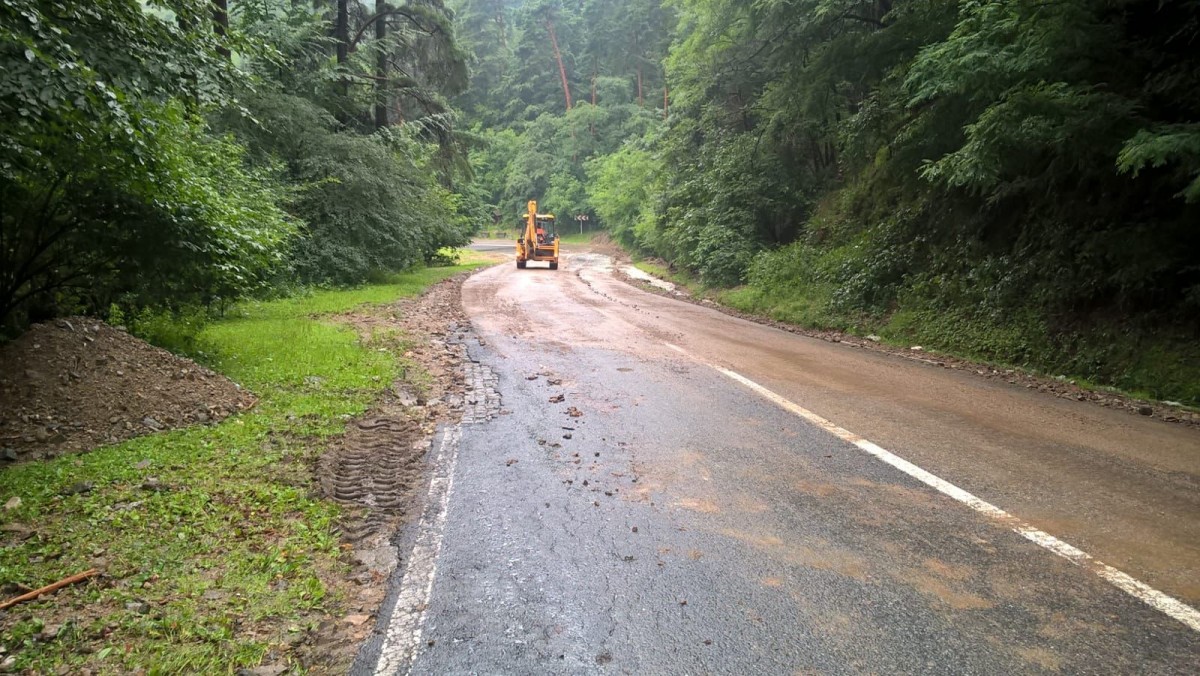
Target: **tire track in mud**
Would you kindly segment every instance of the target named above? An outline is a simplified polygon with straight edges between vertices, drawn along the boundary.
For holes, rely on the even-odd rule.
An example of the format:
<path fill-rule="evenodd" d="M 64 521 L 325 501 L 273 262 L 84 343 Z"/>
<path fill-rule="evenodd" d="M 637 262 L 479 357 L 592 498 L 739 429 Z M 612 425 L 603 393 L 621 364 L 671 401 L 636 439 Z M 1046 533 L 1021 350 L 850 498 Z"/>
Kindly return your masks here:
<path fill-rule="evenodd" d="M 352 425 L 340 444 L 322 459 L 321 484 L 323 493 L 337 502 L 362 508 L 362 513 L 346 519 L 341 525 L 344 539 L 352 543 L 359 542 L 390 527 L 397 517 L 403 516 L 410 501 L 413 488 L 421 483 L 429 442 L 418 420 L 407 416 L 402 407 L 393 402 L 376 410 L 373 415 Z"/>
<path fill-rule="evenodd" d="M 316 491 L 345 508 L 338 522 L 344 563 L 349 565 L 346 603 L 332 611 L 345 616 L 322 623 L 302 650 L 301 663 L 318 673 L 345 673 L 371 632 L 393 572 L 409 556 L 400 543 L 399 535 L 409 522 L 420 520 L 431 470 L 430 449 L 439 426 L 482 421 L 499 412 L 500 404 L 495 375 L 486 367 L 469 360 L 466 342 L 476 340 L 461 306 L 461 288 L 465 273 L 430 287 L 425 294 L 386 305 L 362 308 L 331 318 L 354 329 L 366 348 L 387 350 L 403 361 L 405 376 L 392 383 L 368 413 L 348 423 L 344 434 L 332 440 L 314 467 Z"/>

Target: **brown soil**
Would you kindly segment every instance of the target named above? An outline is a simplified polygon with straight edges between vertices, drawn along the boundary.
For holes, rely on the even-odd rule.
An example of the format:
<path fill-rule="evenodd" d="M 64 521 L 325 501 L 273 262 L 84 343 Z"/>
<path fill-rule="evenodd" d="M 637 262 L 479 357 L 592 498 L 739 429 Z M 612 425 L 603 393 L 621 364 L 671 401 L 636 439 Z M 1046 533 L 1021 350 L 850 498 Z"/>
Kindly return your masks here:
<path fill-rule="evenodd" d="M 438 425 L 461 420 L 465 401 L 464 349 L 461 343 L 469 326 L 459 301 L 464 274 L 431 287 L 424 295 L 383 306 L 369 307 L 330 318 L 354 327 L 366 345 L 397 351 L 411 366 L 406 377 L 396 382 L 369 413 L 348 426 L 347 432 L 324 453 L 316 467 L 316 481 L 323 495 L 347 507 L 341 526 L 345 558 L 351 565 L 350 580 L 355 584 L 342 620 L 325 622 L 300 650 L 302 664 L 315 673 L 346 673 L 358 650 L 374 628 L 391 574 L 399 562 L 392 540 L 404 523 L 420 515 L 420 491 L 426 486 L 426 457 Z"/>
<path fill-rule="evenodd" d="M 6 461 L 36 460 L 86 450 L 141 435 L 198 423 L 213 423 L 254 404 L 255 398 L 227 378 L 94 319 L 73 317 L 32 326 L 22 337 L 0 348 L 0 453 Z"/>

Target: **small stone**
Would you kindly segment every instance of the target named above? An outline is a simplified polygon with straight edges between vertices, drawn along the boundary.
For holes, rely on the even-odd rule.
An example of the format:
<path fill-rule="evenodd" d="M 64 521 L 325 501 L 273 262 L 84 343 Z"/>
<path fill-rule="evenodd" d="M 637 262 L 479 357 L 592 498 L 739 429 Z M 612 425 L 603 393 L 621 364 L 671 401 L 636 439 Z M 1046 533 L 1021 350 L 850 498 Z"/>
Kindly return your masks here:
<path fill-rule="evenodd" d="M 22 499 L 18 496 L 13 496 L 7 501 L 4 506 L 5 510 L 13 510 L 18 508 L 22 503 Z"/>
<path fill-rule="evenodd" d="M 132 601 L 125 604 L 125 609 L 131 612 L 144 615 L 148 613 L 150 609 L 149 605 L 147 603 L 140 601 Z"/>
<path fill-rule="evenodd" d="M 3 662 L 0 662 L 0 672 L 10 672 L 15 670 L 16 661 L 16 657 L 10 655 L 3 660 Z"/>
<path fill-rule="evenodd" d="M 867 341 L 876 342 L 881 342 L 881 337 L 874 334 L 870 334 L 865 337 Z"/>
<path fill-rule="evenodd" d="M 62 495 L 66 496 L 90 493 L 94 488 L 94 482 L 78 482 L 72 485 L 63 491 Z"/>
<path fill-rule="evenodd" d="M 910 347 L 911 352 L 912 351 L 923 351 L 923 347 L 919 345 L 917 345 Z"/>
<path fill-rule="evenodd" d="M 142 483 L 141 487 L 143 490 L 154 491 L 160 491 L 164 490 L 164 486 L 157 477 L 149 477 Z"/>
<path fill-rule="evenodd" d="M 5 461 L 14 462 L 19 458 L 15 450 L 11 448 L 5 448 L 0 456 Z"/>
<path fill-rule="evenodd" d="M 353 614 L 345 617 L 344 621 L 354 626 L 362 625 L 370 619 L 370 615 L 360 614 Z"/>
<path fill-rule="evenodd" d="M 1141 415 L 1145 416 L 1149 416 L 1153 414 L 1153 409 L 1149 406 L 1143 406 L 1138 407 L 1137 412 Z"/>
<path fill-rule="evenodd" d="M 141 420 L 143 425 L 150 428 L 155 431 L 159 431 L 163 429 L 163 425 L 158 421 L 155 418 L 147 416 Z"/>

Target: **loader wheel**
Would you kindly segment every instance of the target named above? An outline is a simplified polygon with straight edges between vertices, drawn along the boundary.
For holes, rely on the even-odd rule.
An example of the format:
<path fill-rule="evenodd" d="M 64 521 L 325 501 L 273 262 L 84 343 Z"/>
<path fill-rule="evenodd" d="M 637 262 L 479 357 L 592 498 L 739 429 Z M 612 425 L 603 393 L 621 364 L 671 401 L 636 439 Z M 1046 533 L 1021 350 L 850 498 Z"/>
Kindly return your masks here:
<path fill-rule="evenodd" d="M 549 269 L 552 270 L 557 270 L 558 268 L 558 263 L 556 262 L 550 262 L 549 265 Z"/>
<path fill-rule="evenodd" d="M 519 259 L 516 263 L 517 268 L 520 269 L 525 269 L 526 267 L 526 261 L 520 260 Z"/>

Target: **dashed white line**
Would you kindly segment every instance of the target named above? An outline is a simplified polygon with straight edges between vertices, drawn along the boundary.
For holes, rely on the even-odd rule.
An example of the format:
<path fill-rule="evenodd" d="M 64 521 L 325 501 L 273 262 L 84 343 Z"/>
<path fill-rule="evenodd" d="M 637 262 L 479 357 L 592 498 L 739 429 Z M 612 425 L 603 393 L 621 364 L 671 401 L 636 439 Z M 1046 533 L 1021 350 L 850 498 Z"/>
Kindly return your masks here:
<path fill-rule="evenodd" d="M 1075 564 L 1092 571 L 1112 585 L 1200 633 L 1200 611 L 1169 595 L 1155 589 L 1119 570 L 1096 559 L 1087 553 L 1023 521 L 1002 509 L 882 448 L 869 440 L 865 439 L 802 407 L 738 373 L 704 361 L 673 344 L 663 343 L 668 347 L 686 356 L 692 360 L 710 367 L 767 399 L 773 403 L 837 437 L 854 445 L 871 455 L 917 480 L 989 517 L 1034 543 Z"/>
<path fill-rule="evenodd" d="M 436 457 L 425 510 L 418 528 L 418 534 L 400 585 L 400 591 L 389 621 L 375 672 L 377 676 L 409 673 L 421 641 L 426 612 L 431 597 L 453 481 L 461 429 L 457 424 L 444 433 Z"/>

